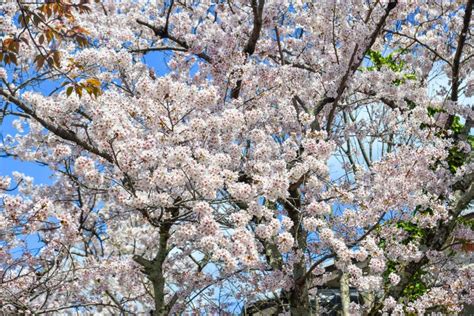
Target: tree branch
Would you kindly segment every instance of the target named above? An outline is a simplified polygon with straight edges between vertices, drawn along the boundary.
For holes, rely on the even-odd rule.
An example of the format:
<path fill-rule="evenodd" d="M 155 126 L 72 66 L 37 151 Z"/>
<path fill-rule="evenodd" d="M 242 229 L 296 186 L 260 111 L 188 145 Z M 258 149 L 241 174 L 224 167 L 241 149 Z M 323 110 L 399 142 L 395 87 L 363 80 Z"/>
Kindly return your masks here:
<path fill-rule="evenodd" d="M 359 67 L 364 57 L 375 42 L 376 39 L 387 19 L 391 11 L 397 6 L 398 0 L 390 1 L 388 5 L 385 10 L 385 13 L 379 21 L 370 36 L 370 40 L 364 49 L 362 56 L 356 57 L 360 45 L 356 44 L 352 54 L 349 62 L 349 66 L 346 72 L 342 78 L 337 91 L 337 95 L 334 100 L 333 105 L 328 116 L 326 130 L 329 134 L 331 128 L 332 122 L 334 118 L 336 109 L 339 101 L 342 95 L 345 90 L 347 82 L 349 78 Z"/>
<path fill-rule="evenodd" d="M 246 55 L 246 57 L 250 56 L 254 53 L 258 39 L 259 39 L 261 30 L 263 23 L 262 17 L 265 0 L 258 0 L 258 5 L 256 0 L 252 0 L 251 4 L 253 13 L 253 27 L 251 35 L 243 51 Z M 235 87 L 231 90 L 231 97 L 236 100 L 239 97 L 242 84 L 242 80 L 238 80 Z"/>
<path fill-rule="evenodd" d="M 136 22 L 141 25 L 145 26 L 151 29 L 154 33 L 154 34 L 162 39 L 168 39 L 174 42 L 180 46 L 186 51 L 189 51 L 190 47 L 187 42 L 182 39 L 180 39 L 169 34 L 168 30 L 162 27 L 158 27 L 151 24 L 147 22 L 137 19 Z M 194 53 L 196 56 L 204 60 L 209 63 L 213 62 L 212 61 L 210 57 L 206 54 L 201 52 L 202 53 Z M 149 52 L 145 50 L 147 49 L 143 49 L 142 52 Z"/>
<path fill-rule="evenodd" d="M 33 110 L 20 100 L 17 98 L 9 94 L 2 89 L 0 89 L 0 95 L 4 97 L 7 101 L 11 102 L 17 106 L 27 114 L 29 115 L 38 122 L 45 128 L 57 136 L 65 140 L 71 141 L 75 143 L 86 150 L 103 158 L 109 162 L 114 163 L 113 157 L 109 154 L 100 150 L 92 145 L 84 141 L 78 137 L 75 133 L 71 131 L 58 126 L 54 126 L 53 124 L 46 121 L 37 115 L 34 110 Z"/>

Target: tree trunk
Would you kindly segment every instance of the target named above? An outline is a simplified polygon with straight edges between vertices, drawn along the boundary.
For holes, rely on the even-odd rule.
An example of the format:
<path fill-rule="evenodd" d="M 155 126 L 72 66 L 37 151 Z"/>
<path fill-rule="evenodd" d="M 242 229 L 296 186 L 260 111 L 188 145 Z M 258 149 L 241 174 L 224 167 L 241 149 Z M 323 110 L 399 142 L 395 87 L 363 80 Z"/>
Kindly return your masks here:
<path fill-rule="evenodd" d="M 169 227 L 167 230 L 164 226 L 168 225 L 163 225 L 160 230 L 160 244 L 159 251 L 157 255 L 153 261 L 153 266 L 152 271 L 149 276 L 152 282 L 153 286 L 154 295 L 155 309 L 153 315 L 167 315 L 167 308 L 165 304 L 165 279 L 163 273 L 163 262 L 165 261 L 167 253 L 167 242 L 170 236 L 169 233 Z"/>
<path fill-rule="evenodd" d="M 172 222 L 164 222 L 160 227 L 160 232 L 159 249 L 157 254 L 153 261 L 152 271 L 149 275 L 153 285 L 154 294 L 155 310 L 153 315 L 167 315 L 171 306 L 167 306 L 165 302 L 165 280 L 163 268 L 163 264 L 166 259 L 168 252 L 168 240 L 170 237 L 170 230 L 172 226 Z"/>
<path fill-rule="evenodd" d="M 312 315 L 311 309 L 307 283 L 305 279 L 302 283 L 296 283 L 291 292 L 289 297 L 290 309 L 291 315 L 297 316 L 304 315 Z M 303 265 L 299 262 L 294 264 L 293 271 L 293 277 L 296 281 L 302 276 L 303 276 L 306 270 L 304 264 Z"/>
<path fill-rule="evenodd" d="M 306 269 L 305 259 L 303 255 L 293 266 L 293 274 L 294 286 L 288 297 L 289 301 L 291 315 L 296 316 L 305 315 L 303 316 L 312 315 L 311 303 L 309 298 L 307 277 L 305 277 Z M 290 231 L 297 244 L 297 249 L 304 253 L 307 246 L 307 234 L 302 225 L 300 215 L 297 209 L 301 207 L 301 198 L 297 187 L 289 189 L 290 196 L 289 201 L 291 204 L 285 202 L 285 207 L 291 220 L 293 221 L 294 225 Z"/>
<path fill-rule="evenodd" d="M 151 261 L 140 256 L 135 256 L 134 260 L 144 268 L 143 271 L 148 277 L 152 283 L 155 308 L 151 313 L 152 315 L 161 316 L 168 315 L 171 308 L 174 302 L 166 304 L 165 299 L 165 288 L 166 282 L 164 274 L 163 265 L 169 252 L 168 241 L 170 237 L 170 231 L 174 221 L 167 221 L 160 224 L 159 229 L 159 247 L 156 255 Z M 176 216 L 180 213 L 178 208 L 170 208 L 166 210 L 171 213 L 172 217 Z"/>
<path fill-rule="evenodd" d="M 340 282 L 340 293 L 342 308 L 342 315 L 345 316 L 349 316 L 350 295 L 349 282 L 349 278 L 347 272 L 345 272 L 341 275 Z"/>

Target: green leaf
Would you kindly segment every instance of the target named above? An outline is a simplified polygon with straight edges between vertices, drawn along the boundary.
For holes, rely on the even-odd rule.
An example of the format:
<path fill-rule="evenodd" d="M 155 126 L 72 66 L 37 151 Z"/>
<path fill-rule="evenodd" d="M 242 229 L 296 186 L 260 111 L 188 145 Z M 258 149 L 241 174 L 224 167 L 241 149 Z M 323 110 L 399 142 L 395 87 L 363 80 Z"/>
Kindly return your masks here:
<path fill-rule="evenodd" d="M 426 274 L 428 272 L 421 270 L 417 270 L 414 274 L 410 279 L 410 281 L 403 291 L 403 295 L 409 299 L 410 301 L 414 301 L 425 293 L 426 293 L 428 289 L 427 285 L 423 282 L 422 277 L 422 276 Z"/>
<path fill-rule="evenodd" d="M 69 86 L 66 90 L 66 95 L 69 96 L 70 96 L 73 91 L 74 87 L 73 89 L 73 86 Z"/>
<path fill-rule="evenodd" d="M 451 130 L 456 134 L 457 134 L 461 133 L 464 127 L 464 124 L 461 123 L 460 118 L 459 116 L 454 116 L 453 121 L 451 125 Z"/>
<path fill-rule="evenodd" d="M 456 147 L 453 147 L 449 149 L 449 153 L 447 159 L 450 171 L 453 173 L 455 173 L 457 169 L 465 163 L 467 158 L 467 154 L 465 152 L 461 151 Z"/>
<path fill-rule="evenodd" d="M 471 149 L 474 149 L 474 135 L 469 135 L 468 138 L 469 145 L 471 146 Z"/>

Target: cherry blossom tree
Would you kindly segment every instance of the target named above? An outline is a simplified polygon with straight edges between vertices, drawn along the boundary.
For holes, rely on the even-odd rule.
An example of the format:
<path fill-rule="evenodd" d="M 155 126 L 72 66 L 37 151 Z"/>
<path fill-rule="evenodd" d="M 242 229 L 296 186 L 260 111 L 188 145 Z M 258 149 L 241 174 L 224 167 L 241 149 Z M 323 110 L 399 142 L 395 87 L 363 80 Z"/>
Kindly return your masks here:
<path fill-rule="evenodd" d="M 471 21 L 473 1 L 334 1 L 232 0 L 208 1 L 59 1 L 13 1 L 0 4 L 0 94 L 1 118 L 14 118 L 15 135 L 3 135 L 0 151 L 5 158 L 38 163 L 53 172 L 53 184 L 41 185 L 22 171 L 0 177 L 0 310 L 4 313 L 50 314 L 72 312 L 167 315 L 185 313 L 236 314 L 271 306 L 276 314 L 307 315 L 324 313 L 318 302 L 318 292 L 335 282 L 341 294 L 341 306 L 332 306 L 344 315 L 391 313 L 397 315 L 431 312 L 456 313 L 472 302 L 474 267 L 462 263 L 471 256 L 474 222 L 468 208 L 474 196 L 472 151 L 474 46 Z M 158 76 L 149 63 L 156 51 L 166 54 L 167 75 Z M 350 288 L 360 293 L 360 302 L 350 302 Z M 30 238 L 39 240 L 32 248 Z"/>

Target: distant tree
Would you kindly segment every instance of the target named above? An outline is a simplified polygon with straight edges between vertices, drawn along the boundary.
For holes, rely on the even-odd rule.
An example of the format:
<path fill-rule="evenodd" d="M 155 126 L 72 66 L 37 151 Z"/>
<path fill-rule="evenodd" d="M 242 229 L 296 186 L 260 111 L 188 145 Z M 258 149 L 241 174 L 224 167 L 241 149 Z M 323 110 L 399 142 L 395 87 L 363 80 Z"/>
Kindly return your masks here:
<path fill-rule="evenodd" d="M 0 311 L 5 314 L 78 312 L 161 315 L 187 313 L 238 314 L 259 300 L 279 313 L 306 315 L 322 312 L 314 306 L 318 290 L 335 281 L 341 289 L 341 314 L 420 314 L 432 311 L 454 314 L 473 301 L 473 267 L 460 263 L 472 251 L 474 222 L 468 208 L 474 196 L 472 150 L 474 45 L 471 22 L 473 1 L 287 1 L 279 0 L 177 1 L 12 1 L 0 5 L 0 118 L 13 117 L 17 135 L 3 135 L 1 155 L 46 166 L 54 173 L 52 185 L 36 185 L 27 173 L 0 177 Z M 168 75 L 157 76 L 151 66 L 156 51 L 165 52 Z M 360 305 L 349 301 L 349 287 L 362 296 Z"/>

